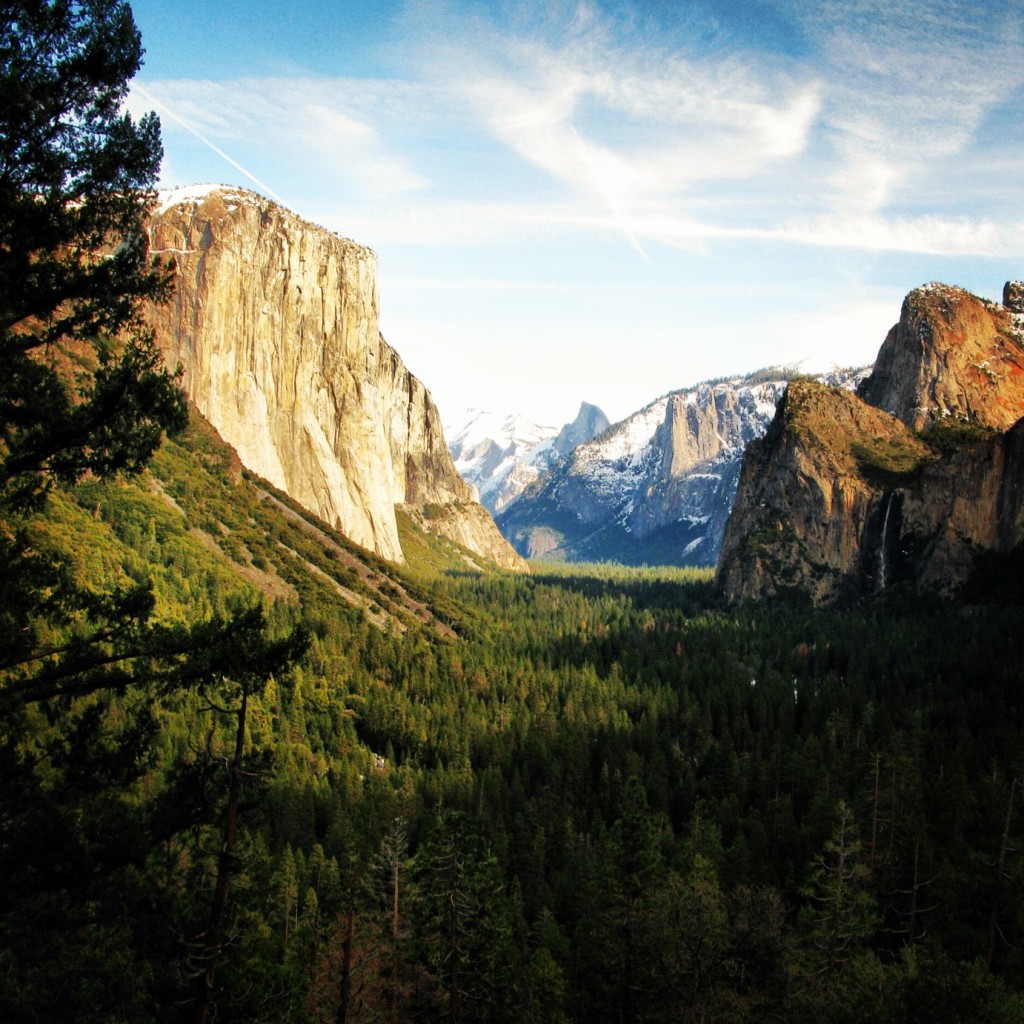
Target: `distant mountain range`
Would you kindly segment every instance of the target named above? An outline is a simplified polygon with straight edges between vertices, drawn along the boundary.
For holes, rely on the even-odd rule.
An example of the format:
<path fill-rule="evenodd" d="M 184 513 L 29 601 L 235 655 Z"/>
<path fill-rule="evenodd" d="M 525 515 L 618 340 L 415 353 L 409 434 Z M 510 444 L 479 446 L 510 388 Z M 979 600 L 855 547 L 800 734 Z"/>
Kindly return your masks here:
<path fill-rule="evenodd" d="M 604 560 L 635 564 L 715 565 L 734 496 L 745 446 L 767 430 L 792 372 L 776 368 L 732 379 L 707 382 L 666 394 L 615 425 L 609 425 L 594 407 L 583 404 L 576 420 L 561 431 L 522 424 L 513 417 L 488 417 L 478 414 L 448 436 L 456 466 L 480 491 L 481 501 L 494 512 L 500 529 L 522 556 L 577 561 Z M 829 384 L 854 389 L 868 370 L 834 372 L 819 378 Z"/>
<path fill-rule="evenodd" d="M 454 422 L 445 426 L 445 432 L 456 468 L 467 482 L 476 487 L 480 501 L 493 514 L 500 513 L 517 500 L 524 491 L 568 456 L 576 446 L 603 432 L 610 424 L 604 413 L 597 407 L 583 402 L 575 419 L 560 428 L 540 425 L 517 416 L 470 409 Z"/>

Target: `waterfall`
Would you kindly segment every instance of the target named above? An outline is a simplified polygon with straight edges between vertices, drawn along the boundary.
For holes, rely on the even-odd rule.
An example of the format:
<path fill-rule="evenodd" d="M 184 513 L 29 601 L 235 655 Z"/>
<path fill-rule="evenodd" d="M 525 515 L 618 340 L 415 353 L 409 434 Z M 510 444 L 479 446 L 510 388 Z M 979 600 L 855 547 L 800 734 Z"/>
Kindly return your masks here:
<path fill-rule="evenodd" d="M 889 495 L 886 504 L 881 533 L 881 539 L 878 556 L 878 573 L 877 578 L 878 590 L 883 590 L 887 584 L 887 561 L 888 537 L 890 517 L 895 491 L 891 491 Z"/>

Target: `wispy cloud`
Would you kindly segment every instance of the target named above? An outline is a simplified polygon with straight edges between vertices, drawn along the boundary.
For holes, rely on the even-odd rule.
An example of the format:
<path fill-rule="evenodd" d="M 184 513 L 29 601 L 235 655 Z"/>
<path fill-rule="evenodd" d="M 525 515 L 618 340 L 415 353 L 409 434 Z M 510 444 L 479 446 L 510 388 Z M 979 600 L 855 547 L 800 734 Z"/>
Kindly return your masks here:
<path fill-rule="evenodd" d="M 520 5 L 512 22 L 495 23 L 503 9 L 479 4 L 470 10 L 456 1 L 412 8 L 406 38 L 395 41 L 404 55 L 401 76 L 385 79 L 291 77 L 147 82 L 132 102 L 161 109 L 237 169 L 286 193 L 302 175 L 316 175 L 320 187 L 314 218 L 344 220 L 343 231 L 366 231 L 369 240 L 428 244 L 502 242 L 537 229 L 614 232 L 645 257 L 653 244 L 685 248 L 738 238 L 878 252 L 1019 255 L 1024 194 L 999 218 L 992 210 L 991 171 L 971 168 L 979 133 L 993 110 L 1019 96 L 1024 80 L 1020 13 L 1009 4 L 999 16 L 959 0 L 822 0 L 814 5 L 780 2 L 774 6 L 798 28 L 805 47 L 798 54 L 775 52 L 724 36 L 709 47 L 705 35 L 689 46 L 682 31 L 667 42 L 650 33 L 627 4 L 614 17 L 592 3 Z M 999 150 L 1008 168 L 1024 156 L 1020 140 Z"/>
<path fill-rule="evenodd" d="M 918 197 L 943 179 L 943 169 L 966 159 L 984 118 L 1024 83 L 1019 13 L 987 18 L 977 6 L 953 2 L 927 3 L 896 0 L 834 0 L 813 5 L 780 5 L 799 25 L 810 48 L 799 57 L 725 46 L 706 52 L 666 47 L 625 30 L 592 5 L 577 5 L 555 34 L 537 35 L 532 21 L 519 33 L 472 21 L 459 35 L 425 40 L 433 58 L 425 64 L 462 100 L 491 135 L 521 159 L 594 204 L 582 220 L 622 232 L 637 249 L 654 240 L 677 244 L 712 238 L 761 237 L 804 245 L 946 254 L 1019 253 L 1018 226 L 957 214 L 970 206 L 970 194 L 946 194 L 941 209 L 921 212 Z M 709 218 L 709 203 L 747 192 L 759 197 L 755 217 L 745 224 Z M 959 186 L 971 187 L 962 166 L 958 166 Z"/>
<path fill-rule="evenodd" d="M 430 46 L 450 88 L 460 96 L 495 138 L 524 160 L 603 205 L 623 231 L 637 204 L 683 196 L 698 183 L 748 178 L 767 167 L 798 155 L 804 148 L 819 107 L 818 84 L 812 79 L 798 81 L 782 71 L 767 69 L 756 76 L 734 58 L 694 58 L 647 45 L 636 48 L 615 43 L 615 34 L 591 7 L 578 9 L 567 35 L 557 40 L 510 36 L 479 26 L 467 36 Z"/>
<path fill-rule="evenodd" d="M 155 105 L 237 168 L 231 153 L 243 148 L 262 152 L 262 164 L 278 164 L 289 159 L 332 176 L 366 195 L 382 198 L 423 188 L 427 181 L 405 157 L 385 143 L 378 128 L 396 102 L 395 92 L 406 93 L 406 116 L 410 116 L 415 90 L 413 86 L 335 78 L 286 77 L 282 78 L 247 78 L 225 81 L 185 79 L 147 82 L 144 88 L 135 86 L 132 107 L 140 109 Z"/>
<path fill-rule="evenodd" d="M 827 0 L 801 10 L 803 27 L 817 47 L 816 63 L 827 70 L 829 82 L 822 120 L 839 164 L 828 179 L 837 192 L 836 203 L 869 211 L 905 197 L 917 179 L 966 151 L 988 112 L 1012 97 L 1024 82 L 1024 64 L 1021 60 L 1021 11 L 1013 5 L 1000 14 L 987 5 L 946 0 L 935 3 L 901 0 Z"/>

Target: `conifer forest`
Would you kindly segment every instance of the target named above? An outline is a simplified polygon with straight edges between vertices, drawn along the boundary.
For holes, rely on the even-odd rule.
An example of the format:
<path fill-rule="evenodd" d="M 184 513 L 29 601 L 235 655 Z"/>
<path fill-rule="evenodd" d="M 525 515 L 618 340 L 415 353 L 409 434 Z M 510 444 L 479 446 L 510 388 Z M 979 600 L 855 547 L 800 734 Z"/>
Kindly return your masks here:
<path fill-rule="evenodd" d="M 138 303 L 166 290 L 165 268 L 149 261 L 139 228 L 160 161 L 156 121 L 134 122 L 117 106 L 142 54 L 126 4 L 23 1 L 5 6 L 0 63 L 0 1019 L 12 1022 L 450 1022 L 454 1024 L 650 1024 L 685 1022 L 1020 1022 L 1024 1015 L 1024 599 L 1016 560 L 993 562 L 953 601 L 899 592 L 845 612 L 817 609 L 797 596 L 725 608 L 706 570 L 534 564 L 530 574 L 470 571 L 458 550 L 399 515 L 407 565 L 389 564 L 358 548 L 246 469 L 186 401 L 137 316 Z"/>

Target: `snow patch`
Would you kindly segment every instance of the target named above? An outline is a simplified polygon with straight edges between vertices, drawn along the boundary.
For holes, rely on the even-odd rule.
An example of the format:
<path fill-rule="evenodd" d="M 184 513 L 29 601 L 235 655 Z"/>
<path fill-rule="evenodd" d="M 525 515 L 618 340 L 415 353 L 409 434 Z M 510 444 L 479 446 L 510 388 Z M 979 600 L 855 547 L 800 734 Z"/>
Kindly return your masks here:
<path fill-rule="evenodd" d="M 157 215 L 165 213 L 177 205 L 188 202 L 201 202 L 214 193 L 221 193 L 229 211 L 233 211 L 239 205 L 250 205 L 255 198 L 254 194 L 234 187 L 209 183 L 204 183 L 158 191 L 158 205 L 155 211 Z"/>

